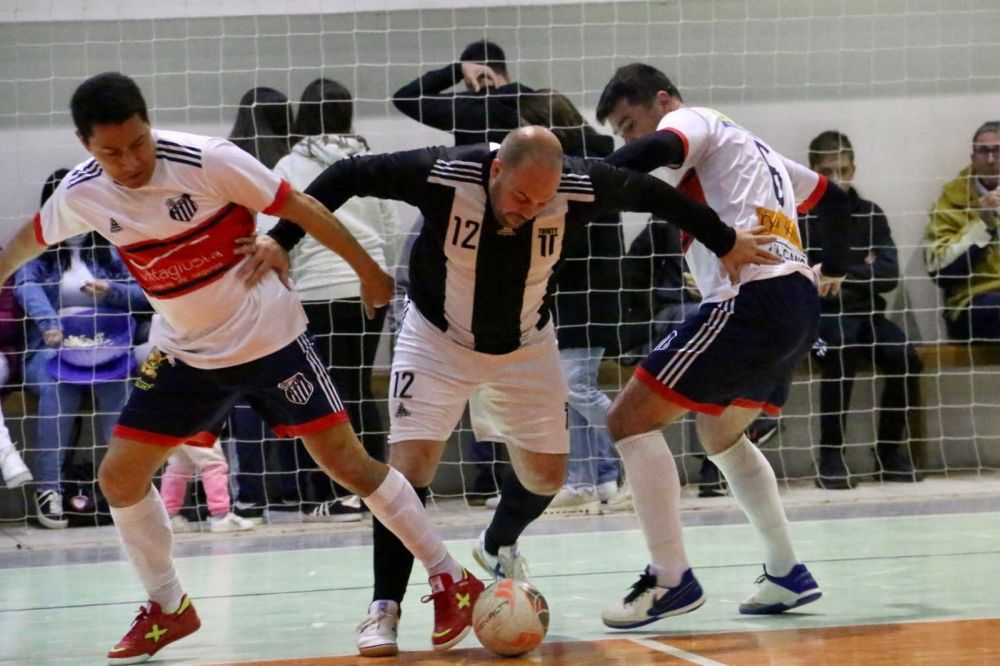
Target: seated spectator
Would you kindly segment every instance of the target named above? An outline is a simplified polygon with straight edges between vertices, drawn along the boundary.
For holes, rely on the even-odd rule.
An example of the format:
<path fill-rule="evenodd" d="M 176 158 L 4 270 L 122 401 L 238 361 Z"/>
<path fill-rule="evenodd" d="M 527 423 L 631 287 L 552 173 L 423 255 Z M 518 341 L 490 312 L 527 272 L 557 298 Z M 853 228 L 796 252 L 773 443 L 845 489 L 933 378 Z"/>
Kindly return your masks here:
<path fill-rule="evenodd" d="M 928 272 L 943 291 L 945 303 L 944 317 L 948 335 L 955 340 L 978 342 L 1000 340 L 1000 247 L 997 243 L 1000 202 L 1000 120 L 983 123 L 975 132 L 972 141 L 971 164 L 960 172 L 957 178 L 947 183 L 931 212 L 926 234 L 927 249 L 925 257 Z"/>
<path fill-rule="evenodd" d="M 20 366 L 24 351 L 23 320 L 24 314 L 13 293 L 13 280 L 10 280 L 0 288 L 0 389 L 5 389 L 16 382 L 20 381 Z M 0 472 L 7 488 L 13 489 L 33 480 L 31 472 L 16 449 L 5 423 L 2 412 L 0 412 Z"/>
<path fill-rule="evenodd" d="M 917 379 L 923 367 L 902 330 L 885 316 L 886 304 L 884 294 L 896 288 L 899 278 L 897 251 L 884 212 L 875 204 L 862 198 L 853 185 L 855 168 L 853 148 L 848 138 L 837 131 L 826 131 L 815 137 L 809 146 L 809 166 L 848 193 L 851 205 L 850 227 L 844 230 L 850 237 L 850 251 L 847 276 L 838 295 L 821 299 L 820 343 L 813 349 L 823 372 L 820 390 L 820 453 L 816 485 L 828 489 L 851 489 L 855 484 L 843 458 L 844 434 L 857 364 L 861 358 L 870 358 L 885 381 L 880 403 L 876 451 L 877 473 L 883 481 L 913 482 L 923 479 L 912 463 L 906 434 L 906 410 L 916 405 Z M 819 243 L 821 225 L 830 223 L 815 215 L 809 215 L 802 222 L 803 241 L 811 264 L 820 264 L 822 253 Z"/>
<path fill-rule="evenodd" d="M 211 447 L 184 444 L 174 448 L 168 459 L 161 483 L 160 493 L 171 521 L 172 530 L 178 533 L 198 530 L 196 525 L 180 514 L 188 485 L 196 471 L 200 474 L 210 514 L 208 527 L 212 533 L 220 533 L 251 530 L 256 524 L 249 519 L 238 516 L 231 511 L 231 502 L 229 490 L 229 469 L 218 438 Z"/>
<path fill-rule="evenodd" d="M 29 321 L 25 372 L 26 386 L 39 397 L 37 437 L 38 454 L 34 465 L 36 516 L 43 527 L 64 528 L 69 524 L 63 514 L 61 471 L 67 450 L 71 447 L 75 418 L 85 396 L 91 400 L 98 425 L 95 445 L 106 446 L 126 398 L 126 382 L 133 363 L 130 348 L 134 326 L 129 312 L 150 307 L 145 295 L 129 275 L 116 250 L 100 236 L 93 232 L 66 240 L 20 268 L 15 275 L 15 294 Z M 42 193 L 42 205 L 56 188 L 66 172 L 61 170 L 50 177 Z M 83 342 L 83 348 L 68 343 Z M 93 344 L 102 339 L 106 344 Z"/>
<path fill-rule="evenodd" d="M 290 255 L 291 273 L 306 314 L 317 353 L 328 369 L 352 422 L 368 454 L 376 460 L 384 460 L 386 428 L 373 395 L 371 383 L 376 352 L 382 335 L 387 309 L 379 308 L 372 319 L 367 318 L 361 299 L 361 284 L 355 272 L 345 261 L 310 236 L 297 245 Z M 303 92 L 293 127 L 293 134 L 301 138 L 274 168 L 275 173 L 299 189 L 305 189 L 317 176 L 334 163 L 371 152 L 365 139 L 353 132 L 353 97 L 340 82 L 321 78 L 310 83 Z M 390 265 L 400 224 L 394 203 L 369 197 L 353 197 L 333 212 L 371 257 L 385 269 Z M 310 464 L 314 506 L 306 511 L 306 520 L 332 521 L 361 520 L 361 500 L 345 489 L 333 486 L 324 472 Z M 258 218 L 258 229 L 264 233 L 277 223 L 278 219 L 261 214 Z M 300 460 L 309 460 L 308 455 L 301 455 Z"/>

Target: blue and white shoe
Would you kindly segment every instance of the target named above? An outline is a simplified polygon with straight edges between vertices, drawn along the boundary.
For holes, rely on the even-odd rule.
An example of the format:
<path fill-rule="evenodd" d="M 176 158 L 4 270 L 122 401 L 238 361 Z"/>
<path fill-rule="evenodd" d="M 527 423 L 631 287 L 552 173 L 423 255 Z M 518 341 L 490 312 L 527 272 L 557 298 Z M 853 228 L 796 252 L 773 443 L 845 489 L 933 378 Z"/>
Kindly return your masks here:
<path fill-rule="evenodd" d="M 739 606 L 740 614 L 777 614 L 818 600 L 822 595 L 820 588 L 804 564 L 799 564 L 794 566 L 787 576 L 775 577 L 768 574 L 765 566 L 764 573 L 756 581 L 757 589 Z"/>
<path fill-rule="evenodd" d="M 473 551 L 473 558 L 482 568 L 493 576 L 495 580 L 509 578 L 528 581 L 529 573 L 526 560 L 519 552 L 516 544 L 509 546 L 501 546 L 497 555 L 489 554 L 485 547 L 485 529 L 480 535 Z"/>
<path fill-rule="evenodd" d="M 656 577 L 648 566 L 624 599 L 605 609 L 602 615 L 603 623 L 610 628 L 621 629 L 637 628 L 664 618 L 692 612 L 704 604 L 706 600 L 702 589 L 690 568 L 685 571 L 678 586 L 670 588 L 658 586 Z"/>

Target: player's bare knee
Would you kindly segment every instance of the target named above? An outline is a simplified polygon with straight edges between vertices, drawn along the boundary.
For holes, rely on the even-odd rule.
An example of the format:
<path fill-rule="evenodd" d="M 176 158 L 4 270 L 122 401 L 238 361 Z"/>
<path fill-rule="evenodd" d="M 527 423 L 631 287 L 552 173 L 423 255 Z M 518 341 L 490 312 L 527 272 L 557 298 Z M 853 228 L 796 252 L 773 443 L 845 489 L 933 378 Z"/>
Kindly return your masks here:
<path fill-rule="evenodd" d="M 629 407 L 616 400 L 609 409 L 607 420 L 607 429 L 612 438 L 615 442 L 635 434 L 640 434 L 641 431 L 635 431 L 635 423 L 631 417 Z"/>
<path fill-rule="evenodd" d="M 137 478 L 134 470 L 119 469 L 112 463 L 107 463 L 107 458 L 98 469 L 98 482 L 102 493 L 110 505 L 114 507 L 126 507 L 137 503 L 143 499 L 149 491 L 149 480 Z"/>

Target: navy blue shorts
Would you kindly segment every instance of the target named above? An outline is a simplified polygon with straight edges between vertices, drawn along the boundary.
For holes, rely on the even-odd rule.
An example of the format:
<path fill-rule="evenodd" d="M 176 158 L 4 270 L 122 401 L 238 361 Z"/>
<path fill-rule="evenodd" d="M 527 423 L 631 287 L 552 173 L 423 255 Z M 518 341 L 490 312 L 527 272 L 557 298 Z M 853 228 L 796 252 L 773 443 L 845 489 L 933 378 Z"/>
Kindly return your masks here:
<path fill-rule="evenodd" d="M 817 340 L 820 311 L 816 288 L 806 276 L 794 274 L 743 284 L 737 296 L 727 301 L 705 304 L 656 346 L 636 370 L 636 378 L 670 401 L 692 410 L 717 415 L 730 405 L 762 409 L 776 415 L 787 399 L 794 370 Z"/>
<path fill-rule="evenodd" d="M 309 338 L 304 334 L 283 349 L 251 362 L 230 367 L 210 370 L 194 368 L 178 360 L 171 361 L 155 348 L 141 368 L 114 432 L 119 438 L 167 446 L 186 444 L 212 446 L 227 417 L 237 403 L 247 402 L 281 438 L 311 434 L 349 420 L 324 364 L 317 355 Z"/>

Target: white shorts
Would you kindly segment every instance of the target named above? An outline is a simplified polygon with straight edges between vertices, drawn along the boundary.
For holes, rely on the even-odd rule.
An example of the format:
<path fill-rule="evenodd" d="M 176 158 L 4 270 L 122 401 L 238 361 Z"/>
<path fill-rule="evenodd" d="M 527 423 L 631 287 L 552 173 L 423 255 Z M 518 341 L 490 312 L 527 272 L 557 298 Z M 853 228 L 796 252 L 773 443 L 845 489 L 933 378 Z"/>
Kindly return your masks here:
<path fill-rule="evenodd" d="M 390 443 L 414 440 L 446 441 L 455 429 L 468 401 L 474 434 L 479 441 L 497 441 L 539 453 L 569 454 L 566 408 L 567 386 L 562 373 L 554 330 L 549 323 L 544 341 L 501 355 L 485 354 L 460 346 L 423 318 L 411 302 L 406 310 L 395 346 L 389 394 Z"/>

